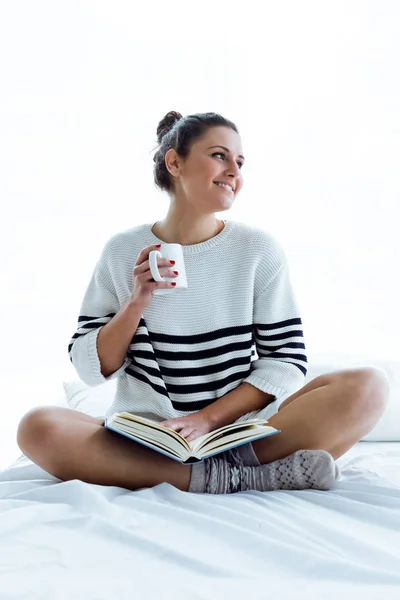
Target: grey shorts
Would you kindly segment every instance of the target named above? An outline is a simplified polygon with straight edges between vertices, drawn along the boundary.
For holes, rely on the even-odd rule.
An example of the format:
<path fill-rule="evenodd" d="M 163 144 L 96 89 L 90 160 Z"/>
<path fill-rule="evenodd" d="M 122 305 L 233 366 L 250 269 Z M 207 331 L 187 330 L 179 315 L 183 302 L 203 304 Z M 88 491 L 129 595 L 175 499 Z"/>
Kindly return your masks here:
<path fill-rule="evenodd" d="M 225 459 L 231 463 L 235 464 L 239 464 L 245 466 L 260 466 L 260 463 L 254 451 L 253 447 L 251 443 L 247 443 L 227 451 L 221 453 L 215 456 L 220 457 Z"/>
<path fill-rule="evenodd" d="M 236 463 L 238 462 L 245 466 L 260 466 L 260 463 L 253 449 L 252 443 L 247 443 L 226 452 L 220 454 L 217 456 L 223 457 L 230 462 Z M 261 418 L 268 419 L 278 412 L 279 407 L 283 400 L 283 399 L 279 402 L 275 401 L 269 404 L 263 411 Z"/>

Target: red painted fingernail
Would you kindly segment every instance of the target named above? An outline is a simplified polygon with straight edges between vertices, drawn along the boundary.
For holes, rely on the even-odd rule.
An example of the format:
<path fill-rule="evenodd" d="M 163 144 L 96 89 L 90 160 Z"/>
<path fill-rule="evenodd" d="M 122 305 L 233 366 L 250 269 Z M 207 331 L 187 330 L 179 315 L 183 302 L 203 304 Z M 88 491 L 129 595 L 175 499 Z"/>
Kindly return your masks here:
<path fill-rule="evenodd" d="M 171 282 L 172 287 L 173 286 L 176 286 L 176 282 Z"/>
<path fill-rule="evenodd" d="M 174 260 L 170 260 L 171 265 L 174 265 L 176 261 Z"/>
<path fill-rule="evenodd" d="M 156 247 L 159 248 L 161 247 L 161 244 L 157 244 Z"/>

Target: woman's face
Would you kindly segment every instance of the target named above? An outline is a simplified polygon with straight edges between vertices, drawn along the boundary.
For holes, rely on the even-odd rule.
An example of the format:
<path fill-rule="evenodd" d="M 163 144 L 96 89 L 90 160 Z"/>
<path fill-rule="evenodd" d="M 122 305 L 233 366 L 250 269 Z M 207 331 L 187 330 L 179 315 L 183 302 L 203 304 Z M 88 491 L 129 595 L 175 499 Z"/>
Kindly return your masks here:
<path fill-rule="evenodd" d="M 243 186 L 243 176 L 241 171 L 244 160 L 240 137 L 237 133 L 230 128 L 221 126 L 209 129 L 203 138 L 194 142 L 187 158 L 183 161 L 174 150 L 169 150 L 166 154 L 166 161 L 167 167 L 175 179 L 175 195 L 178 201 L 183 200 L 195 205 L 198 210 L 199 206 L 209 212 L 216 212 L 230 209 L 237 195 Z M 220 182 L 228 184 L 230 190 L 220 186 L 214 182 Z"/>

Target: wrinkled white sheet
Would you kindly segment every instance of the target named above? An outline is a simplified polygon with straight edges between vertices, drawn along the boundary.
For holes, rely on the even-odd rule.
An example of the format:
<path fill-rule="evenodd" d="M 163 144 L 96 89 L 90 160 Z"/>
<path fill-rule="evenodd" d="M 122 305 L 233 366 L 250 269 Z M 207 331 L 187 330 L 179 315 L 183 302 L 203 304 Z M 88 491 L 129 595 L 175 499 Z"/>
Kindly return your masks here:
<path fill-rule="evenodd" d="M 243 492 L 231 495 L 199 495 L 182 492 L 168 484 L 132 492 L 120 488 L 99 486 L 78 481 L 60 482 L 23 457 L 0 474 L 0 599 L 58 600 L 145 599 L 262 599 L 267 598 L 321 600 L 357 598 L 383 600 L 400 598 L 400 443 L 373 443 L 361 442 L 338 460 L 343 476 L 330 491 Z"/>

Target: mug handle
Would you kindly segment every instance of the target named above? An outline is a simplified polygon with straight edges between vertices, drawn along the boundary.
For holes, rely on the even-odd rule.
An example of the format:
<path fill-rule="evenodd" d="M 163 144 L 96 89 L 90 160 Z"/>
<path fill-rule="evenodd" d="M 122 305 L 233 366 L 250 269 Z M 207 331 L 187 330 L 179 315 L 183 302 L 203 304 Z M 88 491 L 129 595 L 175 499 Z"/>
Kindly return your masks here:
<path fill-rule="evenodd" d="M 158 282 L 162 282 L 166 281 L 160 274 L 157 263 L 157 257 L 163 258 L 161 252 L 157 250 L 154 250 L 149 253 L 149 261 L 150 269 L 153 279 Z"/>

